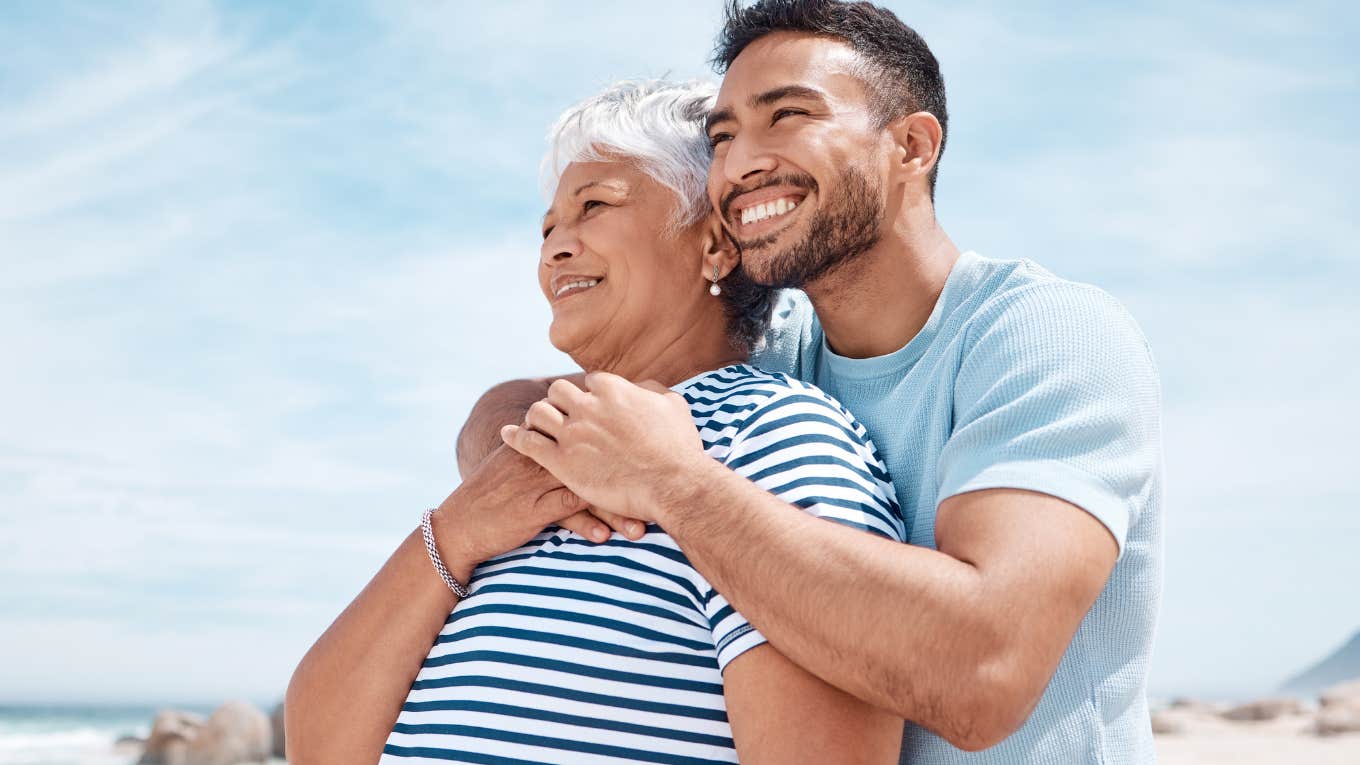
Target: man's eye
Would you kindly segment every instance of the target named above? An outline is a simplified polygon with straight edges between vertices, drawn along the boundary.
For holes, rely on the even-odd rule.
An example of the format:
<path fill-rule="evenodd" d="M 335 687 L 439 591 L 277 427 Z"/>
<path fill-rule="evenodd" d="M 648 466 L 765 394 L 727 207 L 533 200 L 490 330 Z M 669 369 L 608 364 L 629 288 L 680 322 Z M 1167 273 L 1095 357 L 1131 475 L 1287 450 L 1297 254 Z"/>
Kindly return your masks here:
<path fill-rule="evenodd" d="M 727 133 L 716 133 L 710 137 L 710 145 L 715 147 L 720 143 L 731 140 L 732 136 Z"/>
<path fill-rule="evenodd" d="M 776 110 L 772 116 L 772 123 L 778 121 L 784 117 L 789 116 L 806 114 L 807 112 L 801 110 L 788 108 Z"/>

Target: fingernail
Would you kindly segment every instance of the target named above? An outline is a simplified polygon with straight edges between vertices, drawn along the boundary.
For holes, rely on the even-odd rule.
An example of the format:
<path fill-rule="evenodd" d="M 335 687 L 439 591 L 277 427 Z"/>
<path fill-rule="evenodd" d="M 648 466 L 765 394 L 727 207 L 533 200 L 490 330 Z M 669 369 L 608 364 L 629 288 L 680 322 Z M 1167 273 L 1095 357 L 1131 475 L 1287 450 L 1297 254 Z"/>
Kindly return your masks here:
<path fill-rule="evenodd" d="M 609 535 L 606 529 L 602 526 L 596 526 L 592 533 L 592 539 L 597 542 L 603 543 L 608 539 Z"/>
<path fill-rule="evenodd" d="M 642 536 L 644 532 L 644 528 L 642 524 L 638 522 L 629 522 L 627 526 L 629 534 L 636 537 Z"/>

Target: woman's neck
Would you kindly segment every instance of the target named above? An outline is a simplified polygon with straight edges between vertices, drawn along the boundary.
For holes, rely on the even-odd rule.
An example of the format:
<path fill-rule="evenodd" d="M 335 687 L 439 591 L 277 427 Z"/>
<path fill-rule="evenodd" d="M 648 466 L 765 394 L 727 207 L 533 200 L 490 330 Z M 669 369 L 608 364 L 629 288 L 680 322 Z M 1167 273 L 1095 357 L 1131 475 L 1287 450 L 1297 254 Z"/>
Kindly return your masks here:
<path fill-rule="evenodd" d="M 600 371 L 612 373 L 635 382 L 652 380 L 669 387 L 702 373 L 747 360 L 747 354 L 739 352 L 728 341 L 724 326 L 715 331 L 712 327 L 694 326 L 674 337 L 660 338 L 654 336 L 631 343 L 625 351 L 612 357 L 592 359 L 588 354 L 572 355 L 586 372 Z"/>

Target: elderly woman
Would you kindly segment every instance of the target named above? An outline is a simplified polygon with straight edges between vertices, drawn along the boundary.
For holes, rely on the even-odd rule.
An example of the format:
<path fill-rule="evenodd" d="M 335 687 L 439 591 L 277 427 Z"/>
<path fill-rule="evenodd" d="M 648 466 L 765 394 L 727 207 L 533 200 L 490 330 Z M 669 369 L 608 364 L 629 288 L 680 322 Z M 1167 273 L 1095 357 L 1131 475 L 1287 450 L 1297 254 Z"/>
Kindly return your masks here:
<path fill-rule="evenodd" d="M 306 657 L 288 692 L 289 757 L 293 764 L 373 761 L 372 734 L 389 725 L 381 762 L 562 763 L 895 762 L 903 722 L 842 692 L 789 662 L 707 583 L 663 529 L 654 525 L 596 543 L 560 525 L 466 510 L 455 494 L 429 518 L 428 529 L 442 538 L 417 565 L 410 539 Z M 684 396 L 708 455 L 810 513 L 899 540 L 904 530 L 887 476 L 863 429 L 842 407 L 814 387 L 743 363 L 768 321 L 772 294 L 743 278 L 739 263 L 713 216 L 704 190 L 709 154 L 701 123 L 714 94 L 711 85 L 624 83 L 569 110 L 553 129 L 545 175 L 553 191 L 537 268 L 539 285 L 552 308 L 551 341 L 587 371 L 660 382 Z M 447 614 L 433 642 L 413 626 L 389 637 L 405 655 L 364 636 L 366 630 L 393 630 L 374 600 L 401 597 L 401 577 L 425 575 L 415 609 L 440 603 L 424 594 L 444 564 L 451 589 L 470 589 Z M 381 701 L 394 685 L 369 665 L 408 661 L 399 715 Z M 565 423 L 559 407 L 533 407 L 524 425 L 548 438 Z M 318 680 L 329 671 L 361 674 L 347 686 Z M 351 740 L 348 747 L 327 743 L 327 720 Z M 472 470 L 466 483 L 491 481 L 480 477 L 505 451 Z M 350 692 L 365 710 L 355 713 L 332 696 Z"/>

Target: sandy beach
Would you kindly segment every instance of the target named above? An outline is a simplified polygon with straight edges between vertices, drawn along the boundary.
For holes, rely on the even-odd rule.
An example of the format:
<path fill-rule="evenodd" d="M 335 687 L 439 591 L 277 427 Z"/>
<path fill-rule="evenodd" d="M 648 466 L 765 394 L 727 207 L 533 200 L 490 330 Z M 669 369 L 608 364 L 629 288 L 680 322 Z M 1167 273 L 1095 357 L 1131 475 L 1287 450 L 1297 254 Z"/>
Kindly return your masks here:
<path fill-rule="evenodd" d="M 1320 738 L 1309 731 L 1314 721 L 1312 715 L 1297 715 L 1266 722 L 1233 722 L 1209 717 L 1197 718 L 1181 733 L 1158 735 L 1157 740 L 1158 762 L 1163 765 L 1354 765 L 1360 762 L 1360 733 Z"/>

